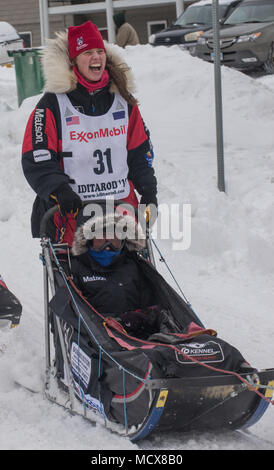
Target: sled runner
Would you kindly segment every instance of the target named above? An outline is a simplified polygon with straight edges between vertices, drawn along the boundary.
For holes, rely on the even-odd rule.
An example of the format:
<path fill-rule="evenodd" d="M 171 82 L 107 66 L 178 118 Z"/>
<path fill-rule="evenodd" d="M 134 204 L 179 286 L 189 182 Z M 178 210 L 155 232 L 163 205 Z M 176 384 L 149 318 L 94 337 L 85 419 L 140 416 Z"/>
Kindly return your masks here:
<path fill-rule="evenodd" d="M 167 283 L 154 266 L 153 253 L 148 232 L 146 238 L 146 249 L 134 255 L 144 278 L 154 291 L 156 308 L 151 308 L 146 314 L 154 328 L 147 337 L 138 337 L 126 328 L 122 320 L 101 314 L 87 300 L 75 284 L 71 270 L 71 255 L 69 247 L 65 244 L 53 243 L 47 233 L 47 224 L 57 209 L 52 207 L 44 216 L 41 226 L 41 240 L 44 275 L 45 340 L 46 366 L 45 395 L 51 400 L 75 413 L 80 414 L 92 422 L 100 420 L 109 428 L 136 441 L 158 431 L 199 431 L 235 430 L 251 426 L 262 417 L 269 404 L 274 404 L 272 397 L 274 389 L 274 369 L 257 370 L 248 364 L 238 350 L 217 336 L 215 331 L 204 326 L 188 302 L 183 298 Z"/>

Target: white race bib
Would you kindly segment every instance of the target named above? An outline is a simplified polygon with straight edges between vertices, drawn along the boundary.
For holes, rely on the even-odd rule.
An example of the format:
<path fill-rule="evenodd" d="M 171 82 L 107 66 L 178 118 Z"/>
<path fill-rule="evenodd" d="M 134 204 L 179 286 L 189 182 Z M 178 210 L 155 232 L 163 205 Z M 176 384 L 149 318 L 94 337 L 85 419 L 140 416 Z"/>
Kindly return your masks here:
<path fill-rule="evenodd" d="M 128 108 L 127 103 L 120 95 L 116 94 L 112 105 L 108 112 L 101 116 L 87 116 L 74 108 L 66 94 L 56 94 L 60 110 L 62 127 L 62 148 L 64 167 L 64 172 L 70 177 L 72 189 L 79 195 L 82 200 L 88 200 L 103 199 L 109 197 L 116 199 L 122 199 L 128 197 L 130 190 L 128 179 L 127 150 Z"/>

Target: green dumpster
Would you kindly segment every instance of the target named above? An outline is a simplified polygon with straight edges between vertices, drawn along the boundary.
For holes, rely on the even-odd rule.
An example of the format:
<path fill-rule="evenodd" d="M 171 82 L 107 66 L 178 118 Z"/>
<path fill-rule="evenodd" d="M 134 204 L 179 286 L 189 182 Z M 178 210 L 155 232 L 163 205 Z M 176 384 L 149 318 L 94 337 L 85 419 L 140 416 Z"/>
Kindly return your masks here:
<path fill-rule="evenodd" d="M 28 97 L 34 96 L 43 92 L 44 84 L 44 80 L 42 71 L 41 60 L 41 53 L 43 48 L 29 48 L 25 49 L 15 50 L 8 52 L 9 56 L 13 57 L 14 61 L 15 70 L 16 76 L 17 92 L 18 100 L 18 106 L 20 106 L 24 99 Z"/>

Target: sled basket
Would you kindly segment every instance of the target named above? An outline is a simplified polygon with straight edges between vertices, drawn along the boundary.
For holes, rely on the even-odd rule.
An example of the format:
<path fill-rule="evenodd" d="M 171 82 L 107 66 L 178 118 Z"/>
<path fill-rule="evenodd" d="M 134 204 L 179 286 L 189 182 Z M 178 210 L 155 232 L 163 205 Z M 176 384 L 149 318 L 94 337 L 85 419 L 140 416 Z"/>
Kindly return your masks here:
<path fill-rule="evenodd" d="M 145 438 L 152 433 L 173 431 L 188 432 L 193 430 L 198 432 L 223 430 L 227 431 L 246 428 L 256 423 L 263 415 L 271 401 L 274 385 L 274 368 L 259 371 L 250 369 L 248 373 L 209 373 L 205 370 L 203 376 L 190 376 L 177 378 L 162 377 L 153 360 L 163 353 L 168 346 L 151 341 L 141 341 L 131 337 L 120 330 L 116 323 L 107 321 L 87 303 L 70 279 L 69 266 L 69 248 L 62 245 L 54 245 L 42 230 L 41 243 L 44 274 L 45 314 L 45 332 L 46 369 L 45 394 L 49 399 L 68 409 L 73 413 L 79 414 L 93 422 L 102 419 L 107 428 L 126 436 L 134 442 Z M 197 318 L 186 303 L 182 303 L 186 314 L 197 323 Z M 54 209 L 49 210 L 41 228 L 45 230 L 47 218 L 52 216 Z M 198 325 L 203 328 L 201 321 Z"/>

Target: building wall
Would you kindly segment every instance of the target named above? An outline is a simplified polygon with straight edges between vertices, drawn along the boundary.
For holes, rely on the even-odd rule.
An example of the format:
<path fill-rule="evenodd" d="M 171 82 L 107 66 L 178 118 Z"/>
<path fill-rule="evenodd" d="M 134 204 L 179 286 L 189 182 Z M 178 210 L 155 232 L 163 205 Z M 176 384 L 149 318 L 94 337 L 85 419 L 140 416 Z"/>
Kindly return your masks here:
<path fill-rule="evenodd" d="M 166 20 L 169 26 L 176 18 L 176 9 L 175 5 L 150 8 L 146 7 L 146 8 L 131 9 L 126 12 L 126 20 L 136 29 L 141 43 L 144 44 L 148 42 L 147 22 L 152 21 L 157 21 Z M 106 17 L 105 13 L 95 13 L 97 14 L 74 15 L 74 22 L 76 25 L 88 20 L 90 20 L 95 23 L 99 28 L 106 28 Z"/>
<path fill-rule="evenodd" d="M 137 31 L 141 44 L 146 44 L 148 41 L 148 32 L 147 23 L 151 21 L 167 21 L 167 26 L 170 26 L 176 19 L 176 5 L 174 1 L 174 4 L 166 6 L 132 8 L 126 11 L 126 19 Z M 107 25 L 106 20 L 106 15 L 103 11 L 102 13 L 74 15 L 74 24 L 78 25 L 88 20 L 95 22 L 99 29 L 106 29 Z M 185 0 L 185 8 L 191 3 L 198 1 L 196 0 Z M 76 0 L 70 3 L 86 3 L 82 0 Z M 95 3 L 103 0 L 91 0 L 90 3 Z M 114 9 L 115 14 L 121 10 Z M 115 5 L 115 0 L 113 0 L 113 4 Z"/>
<path fill-rule="evenodd" d="M 33 47 L 39 47 L 41 44 L 40 27 L 39 0 L 0 0 L 0 21 L 6 21 L 12 24 L 18 32 L 32 31 L 32 43 Z M 148 36 L 147 23 L 150 21 L 157 21 L 166 20 L 168 27 L 176 18 L 176 8 L 175 3 L 173 5 L 165 6 L 130 9 L 126 12 L 126 19 L 136 30 L 139 36 L 141 44 L 148 43 Z M 54 37 L 54 32 L 64 30 L 67 26 L 80 24 L 85 21 L 90 20 L 97 24 L 98 28 L 107 28 L 106 15 L 103 11 L 102 13 L 79 15 L 50 15 L 50 37 Z M 49 3 L 50 6 L 59 6 L 69 4 L 85 3 L 85 0 L 64 1 L 52 0 Z M 190 3 L 198 0 L 185 0 L 185 7 Z M 92 0 L 90 3 L 98 1 L 103 0 Z"/>
<path fill-rule="evenodd" d="M 18 32 L 32 31 L 32 43 L 33 47 L 37 47 L 41 46 L 40 24 L 39 5 L 39 0 L 0 0 L 0 21 L 5 21 L 13 25 Z M 50 18 L 50 33 L 52 38 L 55 31 L 63 30 L 68 26 L 73 23 L 73 19 L 72 15 L 57 15 Z"/>

